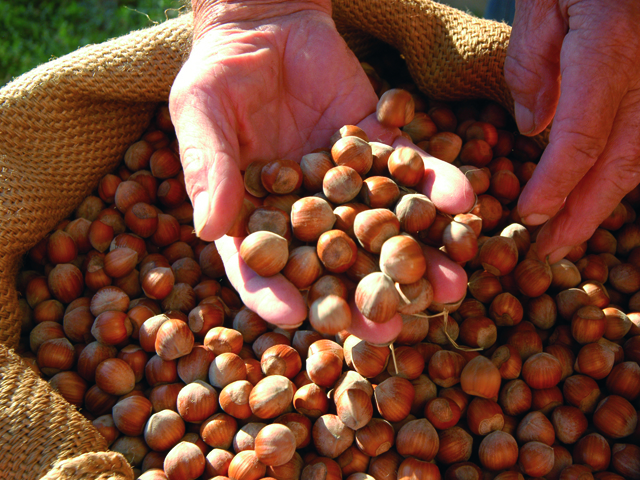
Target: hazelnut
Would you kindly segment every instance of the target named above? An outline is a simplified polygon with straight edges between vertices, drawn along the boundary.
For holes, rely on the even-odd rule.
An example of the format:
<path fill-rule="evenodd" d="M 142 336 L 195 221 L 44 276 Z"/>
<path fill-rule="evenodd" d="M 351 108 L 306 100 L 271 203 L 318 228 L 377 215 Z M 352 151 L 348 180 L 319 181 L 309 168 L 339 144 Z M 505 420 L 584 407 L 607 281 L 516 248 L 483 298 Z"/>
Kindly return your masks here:
<path fill-rule="evenodd" d="M 312 246 L 302 246 L 292 249 L 289 253 L 289 257 L 287 263 L 281 273 L 299 289 L 308 289 L 322 274 L 324 269 L 321 260 L 316 252 L 316 248 Z"/>
<path fill-rule="evenodd" d="M 230 479 L 239 480 L 258 480 L 264 477 L 266 470 L 266 465 L 260 462 L 255 451 L 251 450 L 247 450 L 237 453 L 236 455 L 229 464 L 228 473 Z"/>
<path fill-rule="evenodd" d="M 131 335 L 133 328 L 131 321 L 126 313 L 118 311 L 105 311 L 97 316 L 91 328 L 91 335 L 98 341 L 107 345 L 117 345 L 126 341 Z"/>
<path fill-rule="evenodd" d="M 343 204 L 351 201 L 357 196 L 361 189 L 363 181 L 357 171 L 350 167 L 346 166 L 338 166 L 330 169 L 326 172 L 323 181 L 323 192 L 327 199 L 332 202 L 338 204 Z"/>
<path fill-rule="evenodd" d="M 356 215 L 354 223 L 354 232 L 360 244 L 368 251 L 372 253 L 380 253 L 383 243 L 388 239 L 399 234 L 400 228 L 400 224 L 398 218 L 390 211 L 386 209 L 371 209 L 360 212 Z"/>
<path fill-rule="evenodd" d="M 238 380 L 227 385 L 221 390 L 219 400 L 220 405 L 223 411 L 237 419 L 248 419 L 252 414 L 249 404 L 249 396 L 253 386 L 251 383 L 245 380 Z"/>
<path fill-rule="evenodd" d="M 239 353 L 243 344 L 243 338 L 240 332 L 226 327 L 214 327 L 208 331 L 204 339 L 204 345 L 211 349 L 217 356 L 223 353 Z"/>
<path fill-rule="evenodd" d="M 194 342 L 194 337 L 188 325 L 183 321 L 170 319 L 161 324 L 157 332 L 155 343 L 155 352 L 164 360 L 174 360 L 189 354 L 193 348 Z"/>
<path fill-rule="evenodd" d="M 256 207 L 248 219 L 246 233 L 250 234 L 260 231 L 268 231 L 276 234 L 290 241 L 291 237 L 290 215 L 278 208 L 267 206 Z"/>
<path fill-rule="evenodd" d="M 107 441 L 109 447 L 120 435 L 120 433 L 115 426 L 112 415 L 107 414 L 98 417 L 94 420 L 92 422 L 93 425 Z"/>
<path fill-rule="evenodd" d="M 51 271 L 48 276 L 48 287 L 53 297 L 63 303 L 69 303 L 81 296 L 84 288 L 84 281 L 82 273 L 74 264 L 57 264 Z M 37 305 L 29 305 L 33 307 Z M 43 298 L 42 300 L 47 300 Z"/>
<path fill-rule="evenodd" d="M 244 360 L 234 353 L 230 352 L 224 352 L 216 356 L 210 365 L 208 375 L 209 383 L 215 387 L 219 388 L 223 388 L 230 383 L 239 380 L 245 380 L 247 372 Z"/>
<path fill-rule="evenodd" d="M 413 385 L 407 380 L 400 377 L 391 377 L 378 384 L 374 391 L 374 396 L 377 408 L 383 418 L 390 422 L 395 422 L 403 420 L 409 414 L 415 395 L 415 391 Z"/>
<path fill-rule="evenodd" d="M 152 412 L 152 404 L 145 396 L 133 395 L 125 398 L 119 401 L 113 406 L 112 413 L 114 422 L 119 431 L 128 436 L 137 436 L 142 435 L 146 423 Z"/>
<path fill-rule="evenodd" d="M 433 156 L 448 163 L 452 163 L 457 157 L 462 147 L 462 140 L 459 136 L 452 132 L 438 132 L 430 137 L 426 151 Z"/>
<path fill-rule="evenodd" d="M 313 193 L 317 193 L 322 191 L 322 181 L 327 171 L 335 166 L 329 153 L 327 152 L 318 152 L 305 155 L 301 158 L 300 166 L 303 176 L 303 185 L 306 191 Z"/>
<path fill-rule="evenodd" d="M 221 475 L 223 476 L 227 474 L 229 464 L 234 456 L 232 453 L 222 449 L 214 448 L 205 456 L 205 473 L 209 479 Z"/>
<path fill-rule="evenodd" d="M 426 196 L 422 194 L 407 194 L 402 197 L 395 206 L 394 212 L 399 221 L 401 230 L 410 233 L 416 233 L 420 231 L 428 229 L 434 221 L 436 216 L 436 208 L 432 201 Z"/>
<path fill-rule="evenodd" d="M 198 423 L 203 421 L 214 414 L 217 410 L 218 406 L 218 393 L 212 386 L 200 380 L 196 380 L 182 388 L 178 394 L 177 399 L 177 410 L 183 420 L 187 422 Z"/>
<path fill-rule="evenodd" d="M 472 227 L 456 220 L 447 224 L 442 235 L 442 242 L 445 247 L 447 255 L 454 261 L 460 263 L 466 262 L 473 259 L 478 252 L 478 247 L 477 234 Z"/>
<path fill-rule="evenodd" d="M 198 446 L 192 443 L 182 441 L 174 446 L 169 452 L 165 458 L 163 468 L 169 480 L 194 480 L 201 476 L 205 470 L 205 459 L 204 455 Z"/>
<path fill-rule="evenodd" d="M 439 440 L 437 432 L 431 423 L 426 419 L 417 419 L 406 423 L 400 429 L 397 434 L 396 441 L 396 449 L 398 453 L 404 456 L 411 456 L 426 461 L 432 460 L 438 452 L 439 446 Z"/>
<path fill-rule="evenodd" d="M 185 425 L 183 420 L 178 413 L 171 410 L 163 410 L 153 414 L 149 418 L 144 428 L 144 437 L 147 444 L 152 450 L 160 452 L 168 450 L 175 446 L 185 434 Z"/>
<path fill-rule="evenodd" d="M 632 434 L 636 428 L 638 421 L 638 414 L 630 402 L 621 396 L 615 395 L 610 395 L 602 400 L 595 409 L 593 416 L 593 424 L 600 432 L 608 437 L 616 439 L 625 437 Z"/>
<path fill-rule="evenodd" d="M 357 136 L 343 136 L 336 141 L 332 146 L 331 151 L 331 156 L 334 162 L 338 166 L 347 166 L 353 168 L 359 174 L 363 176 L 368 173 L 372 166 L 373 160 L 372 149 L 368 142 Z"/>
<path fill-rule="evenodd" d="M 300 370 L 302 365 L 300 356 L 294 348 L 287 345 L 274 345 L 266 350 L 263 354 L 260 361 L 262 370 L 265 376 L 274 375 L 282 375 L 290 379 L 296 376 Z"/>
<path fill-rule="evenodd" d="M 379 99 L 376 109 L 376 118 L 382 124 L 389 127 L 403 127 L 408 124 L 413 120 L 415 112 L 415 101 L 408 91 L 399 88 L 395 88 L 386 91 Z"/>
<path fill-rule="evenodd" d="M 429 400 L 424 409 L 424 416 L 430 421 L 433 426 L 439 430 L 444 430 L 455 426 L 458 422 L 461 416 L 461 412 L 460 408 L 452 399 L 446 398 L 440 398 L 436 397 Z"/>
<path fill-rule="evenodd" d="M 360 193 L 360 197 L 366 206 L 372 208 L 386 208 L 391 209 L 398 199 L 400 195 L 400 191 L 396 182 L 390 178 L 381 176 L 373 176 L 364 180 Z"/>
<path fill-rule="evenodd" d="M 234 436 L 238 429 L 236 420 L 231 416 L 225 413 L 216 413 L 204 421 L 200 426 L 199 432 L 202 439 L 206 444 L 213 448 L 228 449 L 231 447 Z"/>
<path fill-rule="evenodd" d="M 512 436 L 507 433 L 498 430 L 490 433 L 484 437 L 480 444 L 478 453 L 482 466 L 493 471 L 508 469 L 514 466 L 518 459 L 519 452 L 517 442 Z"/>
<path fill-rule="evenodd" d="M 157 355 L 150 358 L 145 367 L 145 377 L 149 386 L 153 387 L 160 384 L 167 383 L 172 383 L 178 380 L 177 371 L 177 364 L 175 360 L 166 361 Z"/>
<path fill-rule="evenodd" d="M 317 419 L 313 426 L 312 433 L 314 446 L 319 454 L 330 458 L 336 458 L 352 445 L 354 438 L 354 431 L 349 428 L 335 415 L 327 414 Z"/>
<path fill-rule="evenodd" d="M 393 153 L 389 156 L 388 163 L 389 172 L 394 179 L 402 185 L 410 187 L 417 185 L 421 181 L 425 171 L 425 167 L 422 159 L 419 153 L 411 148 L 407 147 L 400 147 L 395 149 Z"/>
<path fill-rule="evenodd" d="M 288 194 L 298 189 L 302 184 L 302 172 L 298 163 L 291 160 L 283 159 L 268 162 L 262 167 L 260 175 L 262 184 L 267 191 L 273 194 Z"/>
<path fill-rule="evenodd" d="M 328 295 L 319 298 L 310 305 L 309 316 L 309 320 L 313 328 L 320 333 L 331 334 L 336 334 L 341 331 L 349 328 L 351 324 L 351 311 L 349 306 L 345 299 L 336 295 Z"/>
<path fill-rule="evenodd" d="M 42 343 L 37 351 L 37 364 L 40 369 L 45 375 L 52 376 L 62 371 L 70 370 L 73 366 L 75 362 L 75 353 L 73 345 L 65 338 L 52 338 Z"/>
<path fill-rule="evenodd" d="M 496 398 L 498 395 L 502 379 L 499 371 L 492 361 L 485 357 L 481 356 L 477 356 L 468 362 L 463 369 L 460 376 L 460 381 L 462 389 L 468 394 L 478 396 L 485 398 Z"/>
<path fill-rule="evenodd" d="M 288 260 L 288 243 L 286 239 L 276 234 L 266 231 L 258 231 L 247 236 L 243 241 L 240 248 L 240 255 L 244 262 L 259 275 L 264 276 L 273 276 L 282 270 L 285 266 Z"/>
<path fill-rule="evenodd" d="M 319 386 L 314 383 L 310 383 L 297 389 L 294 395 L 293 401 L 293 405 L 296 411 L 314 420 L 324 414 L 328 413 L 329 405 L 325 388 Z"/>
<path fill-rule="evenodd" d="M 408 480 L 414 478 L 419 478 L 427 480 L 435 480 L 440 478 L 439 467 L 433 463 L 416 459 L 417 458 L 409 457 L 402 461 L 398 468 L 397 479 L 400 480 Z"/>
<path fill-rule="evenodd" d="M 379 272 L 374 272 L 363 278 L 359 283 L 355 293 L 355 303 L 361 313 L 370 320 L 376 323 L 384 323 L 390 320 L 396 313 L 399 302 L 399 296 L 392 279 L 383 273 Z"/>
<path fill-rule="evenodd" d="M 336 217 L 329 203 L 324 199 L 317 197 L 305 197 L 298 200 L 292 205 L 291 212 L 291 225 L 294 236 L 298 239 L 305 242 L 312 242 L 317 240 L 322 233 L 332 229 L 336 221 Z"/>
<path fill-rule="evenodd" d="M 270 466 L 279 466 L 288 462 L 292 459 L 296 449 L 296 440 L 294 435 L 290 429 L 286 426 L 281 424 L 272 424 L 264 427 L 257 435 L 255 439 L 255 453 L 259 461 L 264 464 Z"/>
<path fill-rule="evenodd" d="M 307 447 L 311 441 L 311 435 L 312 423 L 306 416 L 299 413 L 291 412 L 293 413 L 286 413 L 279 416 L 274 420 L 274 423 L 282 424 L 288 427 L 293 433 L 296 440 L 296 448 L 299 449 Z"/>
<path fill-rule="evenodd" d="M 259 418 L 264 419 L 273 418 L 285 412 L 292 402 L 294 393 L 294 386 L 288 378 L 278 375 L 271 375 L 259 381 L 252 389 L 249 399 L 249 404 L 252 412 Z"/>
<path fill-rule="evenodd" d="M 177 399 L 180 393 L 185 386 L 183 383 L 178 382 L 166 384 L 157 385 L 151 389 L 150 393 L 148 393 L 148 397 L 152 404 L 154 413 L 164 410 L 168 410 L 177 411 Z M 131 394 L 138 391 L 134 389 Z"/>
<path fill-rule="evenodd" d="M 128 363 L 118 358 L 108 358 L 100 363 L 97 367 L 95 373 L 95 377 L 96 385 L 103 391 L 109 394 L 120 396 L 129 393 L 134 389 L 135 383 L 135 374 Z"/>
<path fill-rule="evenodd" d="M 61 371 L 53 376 L 49 381 L 50 387 L 58 392 L 68 402 L 79 407 L 83 406 L 85 394 L 88 388 L 87 382 L 74 371 Z"/>
<path fill-rule="evenodd" d="M 233 439 L 233 449 L 235 453 L 246 450 L 254 450 L 255 444 L 255 438 L 260 431 L 267 425 L 263 423 L 252 422 L 248 423 L 238 430 Z"/>

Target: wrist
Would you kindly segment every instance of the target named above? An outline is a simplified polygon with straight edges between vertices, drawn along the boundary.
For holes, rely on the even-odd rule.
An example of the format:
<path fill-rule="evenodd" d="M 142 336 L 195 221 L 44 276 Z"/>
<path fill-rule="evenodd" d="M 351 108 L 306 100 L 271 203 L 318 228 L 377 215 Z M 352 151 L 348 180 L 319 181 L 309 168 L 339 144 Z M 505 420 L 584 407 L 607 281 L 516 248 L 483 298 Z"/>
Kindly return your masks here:
<path fill-rule="evenodd" d="M 303 11 L 314 10 L 324 12 L 331 16 L 331 0 L 192 0 L 192 8 L 194 16 L 194 40 L 198 40 L 207 31 L 219 25 L 245 23 L 261 24 L 274 18 L 290 15 Z"/>

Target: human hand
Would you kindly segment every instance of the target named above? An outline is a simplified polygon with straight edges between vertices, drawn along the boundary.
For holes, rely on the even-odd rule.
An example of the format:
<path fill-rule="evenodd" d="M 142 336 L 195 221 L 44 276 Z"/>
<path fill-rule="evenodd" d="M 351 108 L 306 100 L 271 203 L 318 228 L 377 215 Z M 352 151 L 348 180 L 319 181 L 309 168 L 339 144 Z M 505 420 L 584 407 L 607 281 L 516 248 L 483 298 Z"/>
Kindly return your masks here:
<path fill-rule="evenodd" d="M 263 279 L 247 267 L 238 255 L 240 240 L 222 236 L 232 225 L 242 205 L 244 189 L 241 173 L 251 161 L 284 158 L 299 161 L 303 155 L 319 147 L 326 147 L 330 136 L 344 124 L 359 124 L 372 140 L 399 145 L 405 141 L 397 129 L 385 128 L 375 121 L 376 95 L 359 63 L 337 32 L 330 17 L 330 0 L 304 1 L 253 1 L 242 2 L 194 2 L 194 42 L 191 54 L 173 85 L 169 105 L 179 142 L 187 189 L 194 206 L 194 222 L 198 235 L 205 240 L 214 240 L 223 259 L 227 275 L 246 305 L 268 321 L 279 325 L 296 325 L 304 320 L 307 310 L 299 291 L 281 275 Z M 440 209 L 448 213 L 467 211 L 473 206 L 473 194 L 464 176 L 454 167 L 424 154 L 427 173 L 423 189 Z M 440 252 L 433 251 L 434 265 L 443 271 L 434 272 L 436 301 L 450 303 L 461 299 L 466 288 L 466 275 L 457 265 L 451 266 Z M 363 337 L 370 331 L 378 341 L 382 326 L 364 327 Z M 356 319 L 354 328 L 362 327 L 363 319 Z"/>
<path fill-rule="evenodd" d="M 505 63 L 505 77 L 515 100 L 515 115 L 520 131 L 527 135 L 534 135 L 544 130 L 553 119 L 548 145 L 533 175 L 520 196 L 518 210 L 525 223 L 535 225 L 546 223 L 539 232 L 537 240 L 539 254 L 553 263 L 565 256 L 572 246 L 587 240 L 625 195 L 640 182 L 640 137 L 637 133 L 640 121 L 640 36 L 637 29 L 640 19 L 640 4 L 633 0 L 610 2 L 603 0 L 533 0 L 517 2 L 513 29 Z"/>

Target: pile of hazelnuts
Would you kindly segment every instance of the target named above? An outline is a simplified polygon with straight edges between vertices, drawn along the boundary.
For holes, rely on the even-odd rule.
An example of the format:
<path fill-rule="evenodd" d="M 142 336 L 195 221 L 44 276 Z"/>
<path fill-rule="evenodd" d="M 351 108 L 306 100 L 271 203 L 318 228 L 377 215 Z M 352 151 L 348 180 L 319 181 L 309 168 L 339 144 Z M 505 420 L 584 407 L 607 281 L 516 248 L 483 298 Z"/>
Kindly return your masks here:
<path fill-rule="evenodd" d="M 640 479 L 640 227 L 634 215 L 640 204 L 640 189 L 633 190 L 590 238 L 553 266 L 538 258 L 535 246 L 537 229 L 523 226 L 514 207 L 521 189 L 533 173 L 542 150 L 530 139 L 513 133 L 513 121 L 494 103 L 446 104 L 426 101 L 411 84 L 388 85 L 370 65 L 362 64 L 379 96 L 378 121 L 397 128 L 419 148 L 461 168 L 478 198 L 471 211 L 453 216 L 440 212 L 419 187 L 425 171 L 420 155 L 410 147 L 395 148 L 369 140 L 358 126 L 345 126 L 332 136 L 326 148 L 304 155 L 300 161 L 253 162 L 243 174 L 248 197 L 228 236 L 243 237 L 239 255 L 259 276 L 283 275 L 302 292 L 310 311 L 302 326 L 284 328 L 270 324 L 246 307 L 226 279 L 216 245 L 198 239 L 193 230 L 193 208 L 186 194 L 175 135 L 166 106 L 160 107 L 149 131 L 126 151 L 122 166 L 101 180 L 95 193 L 31 251 L 17 279 L 24 333 L 19 352 L 30 366 L 95 425 L 113 451 L 123 453 L 140 479 L 292 480 L 519 479 Z M 438 248 L 469 275 L 467 295 L 454 304 L 434 305 L 434 290 L 426 277 L 425 248 Z M 355 314 L 381 324 L 400 318 L 403 327 L 391 345 L 369 343 L 348 332 Z"/>

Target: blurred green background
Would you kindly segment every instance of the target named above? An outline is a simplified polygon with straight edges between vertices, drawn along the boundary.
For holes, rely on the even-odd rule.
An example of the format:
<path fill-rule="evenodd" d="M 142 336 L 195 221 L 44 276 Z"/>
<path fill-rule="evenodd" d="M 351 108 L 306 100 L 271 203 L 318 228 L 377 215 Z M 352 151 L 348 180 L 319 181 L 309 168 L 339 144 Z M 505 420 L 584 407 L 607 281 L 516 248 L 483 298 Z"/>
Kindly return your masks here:
<path fill-rule="evenodd" d="M 0 0 L 0 62 L 0 85 L 4 85 L 13 78 L 53 58 L 60 57 L 82 46 L 101 42 L 153 24 L 178 15 L 178 9 L 185 3 L 179 0 L 13 0 Z"/>
<path fill-rule="evenodd" d="M 85 45 L 98 43 L 153 24 L 178 15 L 178 10 L 185 2 L 179 0 L 0 0 L 0 75 L 0 86 L 5 84 L 15 77 L 53 58 L 60 57 Z M 439 0 L 482 17 L 487 0 Z"/>

